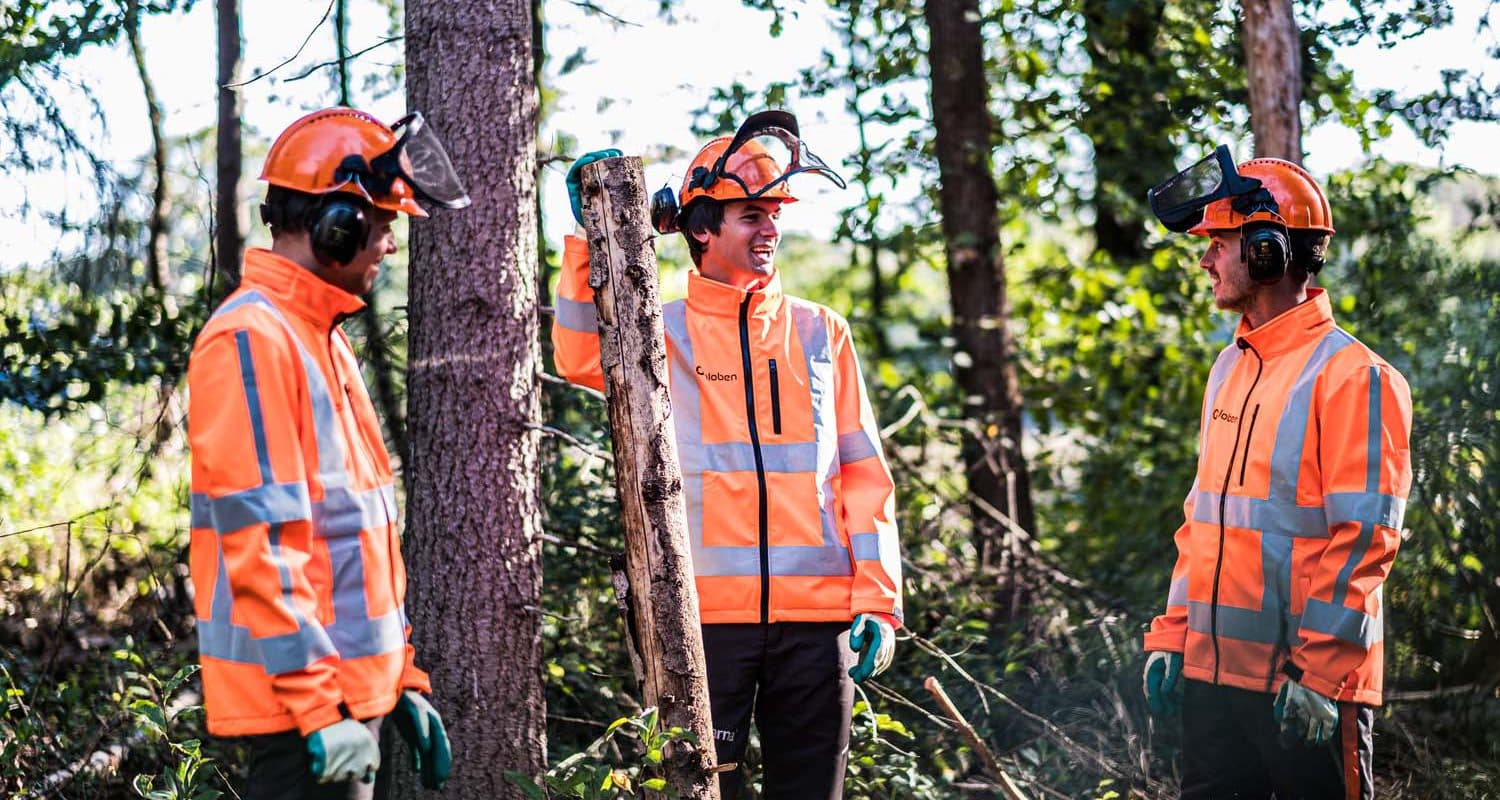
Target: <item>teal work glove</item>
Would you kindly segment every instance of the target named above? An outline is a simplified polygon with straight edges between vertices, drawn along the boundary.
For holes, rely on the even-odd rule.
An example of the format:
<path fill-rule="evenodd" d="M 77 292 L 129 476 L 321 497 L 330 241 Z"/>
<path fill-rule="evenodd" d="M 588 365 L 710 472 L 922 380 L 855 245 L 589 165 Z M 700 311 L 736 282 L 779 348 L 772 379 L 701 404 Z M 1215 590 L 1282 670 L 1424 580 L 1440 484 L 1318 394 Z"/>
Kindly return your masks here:
<path fill-rule="evenodd" d="M 441 717 L 425 697 L 413 690 L 404 690 L 392 715 L 397 729 L 413 752 L 413 769 L 419 773 L 423 786 L 430 789 L 440 789 L 450 775 L 452 763 L 450 745 Z"/>
<path fill-rule="evenodd" d="M 346 782 L 358 779 L 368 784 L 373 781 L 380 764 L 379 744 L 364 724 L 354 719 L 344 719 L 316 731 L 306 738 L 306 746 L 312 758 L 311 771 L 319 783 Z"/>
<path fill-rule="evenodd" d="M 582 225 L 581 168 L 586 165 L 603 159 L 622 156 L 622 152 L 618 149 L 610 148 L 589 152 L 578 158 L 572 165 L 566 175 L 565 181 L 570 201 L 572 213 L 577 223 Z"/>
<path fill-rule="evenodd" d="M 1274 718 L 1280 723 L 1279 739 L 1284 747 L 1299 743 L 1308 746 L 1320 746 L 1332 740 L 1338 728 L 1339 714 L 1336 702 L 1303 686 L 1297 680 L 1288 678 L 1283 684 L 1277 694 L 1273 707 Z"/>
<path fill-rule="evenodd" d="M 847 672 L 856 683 L 860 683 L 886 670 L 893 661 L 895 646 L 894 626 L 878 615 L 863 613 L 855 617 L 851 626 L 849 642 L 851 648 L 857 655 L 857 662 Z"/>
<path fill-rule="evenodd" d="M 1149 655 L 1144 669 L 1143 688 L 1150 712 L 1156 716 L 1166 716 L 1178 712 L 1184 686 L 1181 676 L 1184 660 L 1182 653 L 1163 651 L 1152 651 Z"/>

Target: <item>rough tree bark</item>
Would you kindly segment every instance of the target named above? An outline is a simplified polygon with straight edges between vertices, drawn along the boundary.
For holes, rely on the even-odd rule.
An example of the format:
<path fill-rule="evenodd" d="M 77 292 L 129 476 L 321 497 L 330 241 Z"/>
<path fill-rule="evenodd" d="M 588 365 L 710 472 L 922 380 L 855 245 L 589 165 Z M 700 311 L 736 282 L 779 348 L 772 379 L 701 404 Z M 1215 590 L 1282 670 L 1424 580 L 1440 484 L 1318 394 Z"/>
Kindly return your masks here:
<path fill-rule="evenodd" d="M 1243 4 L 1242 33 L 1246 57 L 1255 156 L 1280 158 L 1300 164 L 1303 158 L 1300 101 L 1303 88 L 1300 40 L 1291 0 L 1245 0 Z"/>
<path fill-rule="evenodd" d="M 612 158 L 586 166 L 581 174 L 590 254 L 590 284 L 595 290 L 601 353 L 611 425 L 617 488 L 622 507 L 633 615 L 644 672 L 643 694 L 646 705 L 658 707 L 660 724 L 693 732 L 702 747 L 679 741 L 663 758 L 663 773 L 673 797 L 718 800 L 717 780 L 710 771 L 715 761 L 705 661 L 688 536 L 682 481 L 671 418 L 668 371 L 653 235 L 646 212 L 647 197 L 641 160 L 637 157 Z"/>
<path fill-rule="evenodd" d="M 1035 531 L 1028 472 L 1021 447 L 1022 402 L 1018 382 L 998 224 L 998 193 L 991 169 L 991 131 L 978 0 L 930 0 L 923 9 L 930 32 L 929 61 L 934 126 L 941 184 L 939 196 L 948 272 L 957 381 L 964 398 L 964 413 L 972 426 L 963 451 L 982 565 L 998 554 L 1015 552 L 1015 533 L 992 519 L 997 510 L 1028 532 Z M 1002 562 L 1001 582 L 1008 589 L 1020 586 Z"/>
<path fill-rule="evenodd" d="M 152 153 L 154 185 L 152 191 L 152 205 L 148 223 L 147 276 L 150 286 L 160 292 L 164 292 L 169 284 L 167 219 L 170 208 L 170 201 L 167 190 L 167 151 L 161 107 L 145 61 L 144 51 L 140 36 L 140 9 L 138 0 L 126 0 L 126 32 L 146 101 L 152 140 Z"/>
<path fill-rule="evenodd" d="M 238 82 L 242 59 L 241 18 L 239 0 L 216 0 L 216 18 L 218 33 L 218 121 L 216 133 L 216 149 L 215 266 L 217 274 L 222 277 L 222 284 L 215 287 L 216 298 L 226 296 L 237 288 L 240 280 L 244 238 L 241 227 L 238 190 L 242 172 L 241 98 L 237 90 L 229 87 Z"/>
<path fill-rule="evenodd" d="M 509 770 L 536 777 L 545 767 L 545 712 L 541 680 L 541 514 L 538 477 L 538 359 L 535 269 L 535 87 L 532 80 L 530 3 L 525 0 L 408 0 L 405 9 L 408 108 L 423 110 L 429 125 L 441 135 L 474 202 L 460 212 L 440 210 L 411 224 L 408 515 L 405 549 L 411 583 L 408 604 L 419 663 L 431 673 L 437 708 L 445 715 L 456 765 L 446 798 L 524 798 L 503 776 Z M 400 755 L 397 796 L 419 796 L 420 788 Z"/>

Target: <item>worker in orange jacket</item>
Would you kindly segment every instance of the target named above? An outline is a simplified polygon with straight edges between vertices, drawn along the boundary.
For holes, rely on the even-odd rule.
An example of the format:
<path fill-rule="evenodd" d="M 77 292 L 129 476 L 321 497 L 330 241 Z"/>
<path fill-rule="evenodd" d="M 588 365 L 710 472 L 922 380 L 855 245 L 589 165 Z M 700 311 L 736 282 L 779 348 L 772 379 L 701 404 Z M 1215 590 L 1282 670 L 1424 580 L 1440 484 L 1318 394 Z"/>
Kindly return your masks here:
<path fill-rule="evenodd" d="M 902 613 L 900 552 L 894 513 L 894 487 L 846 321 L 829 308 L 784 294 L 775 261 L 782 208 L 795 200 L 786 179 L 801 173 L 819 174 L 842 186 L 844 182 L 805 147 L 792 114 L 772 110 L 749 117 L 735 136 L 712 139 L 693 159 L 679 196 L 664 188 L 653 200 L 652 220 L 661 233 L 682 232 L 693 260 L 686 298 L 663 306 L 673 418 L 683 479 L 719 763 L 742 761 L 753 713 L 760 734 L 765 767 L 763 798 L 805 800 L 842 797 L 854 685 L 889 666 Z M 598 389 L 604 387 L 586 241 L 575 235 L 566 241 L 552 334 L 557 368 L 568 380 Z M 575 217 L 580 219 L 578 167 L 620 151 L 608 150 L 586 154 L 569 170 L 568 183 Z M 736 771 L 721 774 L 721 797 L 731 800 L 739 795 L 743 777 Z"/>
<path fill-rule="evenodd" d="M 410 745 L 424 785 L 439 787 L 451 769 L 448 742 L 440 717 L 423 695 L 431 692 L 428 676 L 415 666 L 404 605 L 406 577 L 400 551 L 392 470 L 377 419 L 341 321 L 362 308 L 384 257 L 397 251 L 391 226 L 398 213 L 427 217 L 417 198 L 456 209 L 469 203 L 436 137 L 416 113 L 389 127 L 364 112 L 334 107 L 302 117 L 283 132 L 270 149 L 261 178 L 270 184 L 260 215 L 272 231 L 273 247 L 246 252 L 241 285 L 215 312 L 195 342 L 189 366 L 188 430 L 192 457 L 191 566 L 208 730 L 219 737 L 246 737 L 252 756 L 246 798 L 370 798 L 379 764 L 378 731 L 389 714 Z"/>
<path fill-rule="evenodd" d="M 1335 324 L 1328 295 L 1308 282 L 1322 268 L 1327 242 L 1334 232 L 1328 201 L 1315 180 L 1297 164 L 1269 157 L 1235 165 L 1225 145 L 1149 192 L 1151 207 L 1170 230 L 1210 237 L 1200 265 L 1212 278 L 1216 307 L 1241 314 L 1233 342 L 1221 352 L 1211 372 L 1202 408 L 1198 476 L 1184 503 L 1186 521 L 1174 535 L 1178 552 L 1165 609 L 1146 634 L 1145 693 L 1153 713 L 1183 712 L 1183 798 L 1371 798 L 1372 709 L 1382 703 L 1383 641 L 1382 587 L 1395 557 L 1412 476 L 1408 442 L 1412 415 L 1408 383 L 1394 367 Z"/>

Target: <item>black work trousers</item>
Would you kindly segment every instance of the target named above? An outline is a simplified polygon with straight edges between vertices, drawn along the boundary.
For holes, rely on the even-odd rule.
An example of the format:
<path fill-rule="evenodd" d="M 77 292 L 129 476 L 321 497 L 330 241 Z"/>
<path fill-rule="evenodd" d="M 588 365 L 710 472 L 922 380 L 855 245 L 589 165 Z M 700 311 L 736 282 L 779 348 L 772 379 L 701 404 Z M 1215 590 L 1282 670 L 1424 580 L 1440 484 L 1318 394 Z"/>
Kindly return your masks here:
<path fill-rule="evenodd" d="M 1183 748 L 1182 799 L 1187 800 L 1217 800 L 1221 798 L 1253 800 L 1372 800 L 1374 793 L 1372 771 L 1372 749 L 1373 707 L 1349 703 L 1339 703 L 1340 727 L 1332 741 L 1320 747 L 1295 743 L 1284 747 L 1278 740 L 1279 726 L 1273 715 L 1273 694 L 1217 685 L 1187 679 L 1182 707 Z"/>
<path fill-rule="evenodd" d="M 849 623 L 790 623 L 762 624 L 706 624 L 703 631 L 716 750 L 719 763 L 741 762 L 747 747 L 752 714 L 759 733 L 764 765 L 762 800 L 839 800 L 843 794 L 843 781 L 848 754 L 854 686 L 846 671 L 853 663 L 843 636 L 849 629 Z M 721 800 L 736 800 L 741 794 L 744 773 L 738 769 L 720 775 Z"/>
<path fill-rule="evenodd" d="M 244 800 L 372 800 L 375 796 L 377 782 L 367 783 L 358 780 L 321 784 L 317 783 L 311 771 L 311 758 L 304 738 L 294 730 L 281 733 L 244 737 L 240 740 L 249 746 L 251 759 L 250 771 L 243 796 Z M 380 741 L 382 716 L 364 722 L 376 740 Z M 387 770 L 383 763 L 377 781 L 383 779 Z"/>

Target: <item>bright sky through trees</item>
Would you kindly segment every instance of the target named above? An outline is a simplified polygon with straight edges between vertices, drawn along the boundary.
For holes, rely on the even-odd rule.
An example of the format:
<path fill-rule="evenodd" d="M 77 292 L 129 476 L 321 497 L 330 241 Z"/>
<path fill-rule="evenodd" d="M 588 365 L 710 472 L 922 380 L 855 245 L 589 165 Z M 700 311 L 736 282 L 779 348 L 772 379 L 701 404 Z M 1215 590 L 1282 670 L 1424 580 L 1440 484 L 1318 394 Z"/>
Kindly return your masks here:
<path fill-rule="evenodd" d="M 547 2 L 549 77 L 561 95 L 548 121 L 544 145 L 560 132 L 575 138 L 578 152 L 612 146 L 648 156 L 647 183 L 680 185 L 682 168 L 698 144 L 690 131 L 692 110 L 702 105 L 710 88 L 738 80 L 755 90 L 774 80 L 789 80 L 835 41 L 825 3 L 785 2 L 790 15 L 779 38 L 768 33 L 771 14 L 748 10 L 733 0 L 699 0 L 681 5 L 675 25 L 658 17 L 655 0 L 621 0 L 601 4 L 628 24 L 614 24 L 569 2 Z M 246 180 L 254 180 L 268 139 L 302 113 L 335 102 L 333 69 L 325 67 L 300 80 L 288 80 L 334 58 L 331 19 L 318 26 L 327 5 L 323 0 L 257 0 L 243 3 L 245 80 L 293 56 L 306 38 L 306 48 L 273 76 L 245 85 Z M 145 18 L 144 33 L 150 69 L 165 108 L 168 135 L 182 136 L 213 127 L 216 104 L 214 82 L 215 38 L 212 3 L 198 2 L 189 14 Z M 1384 50 L 1372 42 L 1338 51 L 1341 61 L 1354 69 L 1359 88 L 1387 87 L 1409 95 L 1440 85 L 1440 68 L 1456 66 L 1500 71 L 1474 32 L 1482 12 L 1500 27 L 1500 7 L 1481 0 L 1455 0 L 1455 23 Z M 147 153 L 150 139 L 141 90 L 124 41 L 112 47 L 91 49 L 67 63 L 66 72 L 102 104 L 108 122 L 104 129 L 89 121 L 83 93 L 71 91 L 75 123 L 106 160 L 122 165 Z M 1478 123 L 1456 123 L 1443 153 L 1423 147 L 1403 125 L 1375 149 L 1379 156 L 1429 165 L 1462 165 L 1487 174 L 1500 174 L 1494 126 Z M 855 146 L 854 133 L 836 102 L 793 108 L 814 151 L 836 166 Z M 17 220 L 13 203 L 1 209 L 0 236 L 8 243 L 0 267 L 44 259 L 57 243 L 54 228 L 36 214 Z M 355 103 L 385 119 L 394 120 L 406 111 L 400 91 L 377 97 L 361 81 L 402 61 L 401 41 L 377 47 L 359 58 L 354 68 Z M 1360 161 L 1357 136 L 1334 123 L 1312 127 L 1306 139 L 1308 167 L 1319 175 Z M 89 182 L 76 175 L 43 174 L 30 177 L 24 191 L 38 210 L 55 210 L 65 204 L 78 216 L 91 206 Z M 822 236 L 833 228 L 836 211 L 847 202 L 819 184 L 805 199 L 786 227 Z M 349 48 L 356 53 L 388 36 L 387 10 L 370 0 L 352 0 Z M 550 240 L 556 243 L 572 226 L 561 178 L 565 165 L 556 165 L 542 184 Z M 582 47 L 586 61 L 562 76 L 557 74 L 562 64 Z M 177 162 L 177 182 L 192 180 L 197 171 Z M 266 234 L 252 218 L 251 243 Z M 1248 156 L 1248 131 L 1236 151 Z M 475 109 L 475 113 L 504 113 L 503 109 Z"/>

